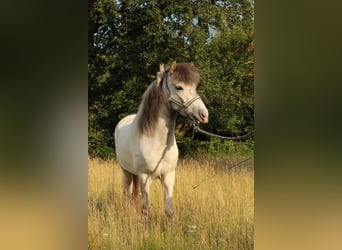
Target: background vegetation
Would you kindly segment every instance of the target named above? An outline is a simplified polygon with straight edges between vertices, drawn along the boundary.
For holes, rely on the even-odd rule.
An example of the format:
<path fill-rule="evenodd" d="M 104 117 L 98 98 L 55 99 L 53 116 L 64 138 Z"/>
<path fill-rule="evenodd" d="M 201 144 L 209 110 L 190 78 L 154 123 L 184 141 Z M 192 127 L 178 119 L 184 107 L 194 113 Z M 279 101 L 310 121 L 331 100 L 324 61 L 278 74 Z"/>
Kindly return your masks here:
<path fill-rule="evenodd" d="M 245 161 L 235 168 L 230 168 L 242 159 L 233 157 L 229 160 L 220 158 L 203 158 L 196 161 L 192 159 L 183 159 L 178 163 L 174 195 L 174 201 L 175 211 L 172 229 L 164 213 L 163 194 L 162 186 L 159 181 L 154 181 L 151 186 L 150 196 L 151 213 L 148 219 L 142 216 L 140 210 L 140 205 L 135 205 L 122 194 L 121 171 L 117 164 L 114 160 L 102 160 L 90 159 L 88 175 L 88 250 L 109 249 L 254 249 L 254 173 L 252 160 Z M 200 184 L 196 189 L 192 188 Z"/>
<path fill-rule="evenodd" d="M 208 108 L 210 115 L 210 123 L 202 127 L 212 132 L 229 136 L 245 133 L 253 129 L 253 121 L 254 109 L 253 105 L 254 53 L 254 18 L 253 14 L 254 0 L 213 1 L 181 0 L 154 0 L 150 1 L 134 0 L 115 1 L 111 0 L 88 0 L 88 79 L 89 89 L 88 104 L 89 108 L 88 119 L 88 143 L 89 155 L 104 158 L 113 156 L 113 133 L 116 123 L 127 114 L 136 113 L 144 91 L 154 79 L 160 63 L 168 64 L 172 61 L 193 63 L 200 69 L 201 81 L 198 90 Z M 177 128 L 177 138 L 182 154 L 193 153 L 194 147 L 198 153 L 225 154 L 234 152 L 247 153 L 253 149 L 253 138 L 243 142 L 223 142 L 193 133 L 185 120 L 179 118 Z"/>

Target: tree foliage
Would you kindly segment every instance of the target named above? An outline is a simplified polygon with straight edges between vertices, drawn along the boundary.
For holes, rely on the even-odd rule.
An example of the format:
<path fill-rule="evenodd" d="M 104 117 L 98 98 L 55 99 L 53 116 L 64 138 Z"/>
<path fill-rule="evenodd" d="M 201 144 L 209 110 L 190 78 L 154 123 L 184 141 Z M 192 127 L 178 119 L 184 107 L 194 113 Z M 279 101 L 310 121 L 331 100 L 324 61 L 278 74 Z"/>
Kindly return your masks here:
<path fill-rule="evenodd" d="M 201 82 L 198 90 L 209 110 L 210 116 L 210 122 L 205 128 L 211 131 L 225 135 L 232 135 L 245 133 L 253 128 L 254 29 L 253 0 L 219 1 L 179 0 L 154 0 L 150 1 L 134 0 L 115 1 L 111 0 L 88 0 L 88 83 L 89 95 L 88 99 L 89 113 L 88 117 L 89 151 L 90 156 L 107 157 L 113 155 L 113 133 L 116 123 L 125 115 L 136 112 L 140 103 L 143 92 L 154 79 L 160 63 L 168 64 L 174 60 L 178 62 L 192 62 L 199 68 L 201 75 Z M 180 119 L 177 134 L 180 144 L 189 142 L 192 135 L 184 120 Z M 194 144 L 198 140 L 209 139 L 198 136 L 191 140 Z"/>

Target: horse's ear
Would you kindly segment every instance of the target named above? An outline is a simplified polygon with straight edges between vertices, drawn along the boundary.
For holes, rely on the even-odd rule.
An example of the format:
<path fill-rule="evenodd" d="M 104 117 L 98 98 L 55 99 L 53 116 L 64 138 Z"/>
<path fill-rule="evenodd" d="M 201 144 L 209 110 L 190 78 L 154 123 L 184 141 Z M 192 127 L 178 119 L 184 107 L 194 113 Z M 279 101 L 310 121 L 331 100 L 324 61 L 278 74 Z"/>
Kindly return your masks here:
<path fill-rule="evenodd" d="M 158 73 L 157 71 L 157 77 L 156 75 L 157 81 L 157 85 L 160 85 L 161 79 L 164 72 L 164 64 L 160 64 L 160 68 Z"/>
<path fill-rule="evenodd" d="M 172 74 L 176 68 L 176 61 L 173 61 L 171 66 L 170 69 L 170 73 Z"/>
<path fill-rule="evenodd" d="M 165 69 L 164 68 L 164 64 L 160 64 L 160 70 L 159 68 L 160 73 L 164 73 Z"/>

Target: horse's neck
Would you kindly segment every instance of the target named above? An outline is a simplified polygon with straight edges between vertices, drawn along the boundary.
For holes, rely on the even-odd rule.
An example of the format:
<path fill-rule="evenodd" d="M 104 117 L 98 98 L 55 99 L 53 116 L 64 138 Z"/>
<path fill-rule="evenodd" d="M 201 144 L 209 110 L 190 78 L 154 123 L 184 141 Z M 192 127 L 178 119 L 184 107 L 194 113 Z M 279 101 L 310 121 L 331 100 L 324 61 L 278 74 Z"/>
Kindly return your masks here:
<path fill-rule="evenodd" d="M 160 142 L 161 145 L 168 145 L 173 143 L 174 137 L 175 128 L 176 120 L 176 113 L 175 111 L 171 111 L 167 103 L 165 103 L 160 109 L 158 119 L 154 128 L 154 130 L 148 137 L 153 139 L 154 143 Z M 142 115 L 141 110 L 137 113 L 137 117 L 141 116 Z"/>
<path fill-rule="evenodd" d="M 174 136 L 175 127 L 176 121 L 176 112 L 172 111 L 170 111 L 167 105 L 165 105 L 161 108 L 157 124 L 156 125 L 154 133 L 157 136 L 162 137 L 167 136 L 168 140 L 173 138 Z"/>

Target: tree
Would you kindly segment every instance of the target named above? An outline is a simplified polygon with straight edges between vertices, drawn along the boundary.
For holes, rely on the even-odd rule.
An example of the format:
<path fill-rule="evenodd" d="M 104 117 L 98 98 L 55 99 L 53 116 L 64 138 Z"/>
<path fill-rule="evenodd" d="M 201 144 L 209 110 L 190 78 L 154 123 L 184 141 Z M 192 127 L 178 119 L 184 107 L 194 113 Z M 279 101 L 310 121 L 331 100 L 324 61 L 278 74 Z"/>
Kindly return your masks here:
<path fill-rule="evenodd" d="M 101 0 L 90 0 L 88 4 L 88 42 L 89 56 L 88 67 L 89 95 L 88 99 L 89 113 L 88 119 L 89 127 L 89 155 L 104 157 L 112 155 L 113 149 L 113 132 L 116 124 L 123 116 L 137 111 L 143 92 L 154 79 L 159 63 L 169 63 L 173 60 L 180 62 L 193 62 L 200 70 L 202 79 L 199 90 L 210 111 L 210 122 L 206 127 L 212 131 L 228 135 L 245 132 L 253 127 L 253 39 L 254 34 L 253 25 L 253 2 L 247 1 L 236 1 L 154 0 L 150 1 L 132 0 L 119 1 Z M 186 141 L 191 135 L 190 131 L 178 134 Z"/>

